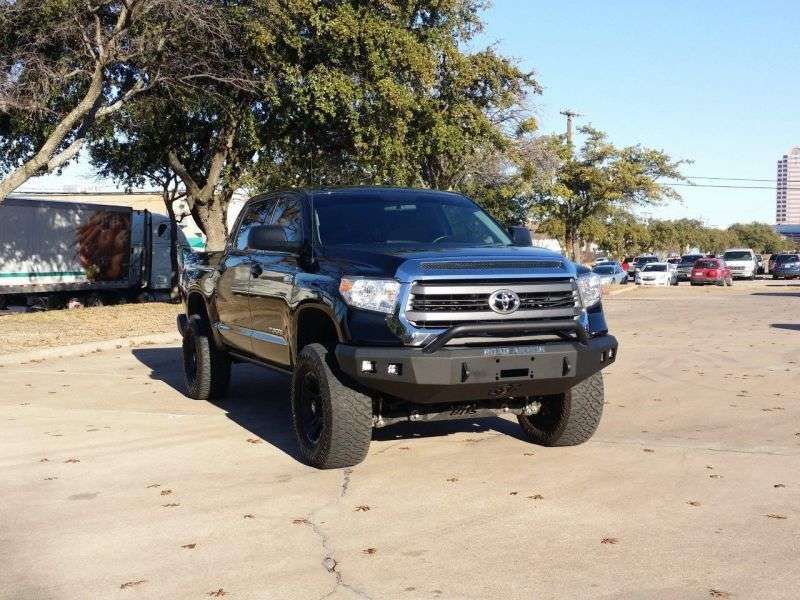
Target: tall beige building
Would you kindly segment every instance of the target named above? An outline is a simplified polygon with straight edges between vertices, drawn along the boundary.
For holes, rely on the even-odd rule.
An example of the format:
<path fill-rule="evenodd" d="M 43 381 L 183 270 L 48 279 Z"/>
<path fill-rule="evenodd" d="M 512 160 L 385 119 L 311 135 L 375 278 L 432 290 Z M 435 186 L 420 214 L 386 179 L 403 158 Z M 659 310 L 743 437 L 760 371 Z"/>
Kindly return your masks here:
<path fill-rule="evenodd" d="M 800 224 L 800 147 L 794 147 L 777 162 L 776 220 L 776 224 Z"/>

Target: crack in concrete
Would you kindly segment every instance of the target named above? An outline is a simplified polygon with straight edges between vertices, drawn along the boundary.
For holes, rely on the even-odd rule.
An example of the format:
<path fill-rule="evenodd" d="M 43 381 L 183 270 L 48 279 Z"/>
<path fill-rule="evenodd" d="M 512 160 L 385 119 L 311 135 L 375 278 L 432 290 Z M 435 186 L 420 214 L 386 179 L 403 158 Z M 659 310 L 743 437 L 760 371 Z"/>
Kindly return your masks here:
<path fill-rule="evenodd" d="M 336 506 L 347 493 L 351 481 L 352 467 L 343 470 L 343 477 L 340 487 L 340 492 L 338 496 L 310 513 L 307 518 L 307 523 L 320 542 L 322 549 L 323 558 L 321 563 L 328 573 L 332 574 L 335 579 L 332 589 L 321 596 L 319 600 L 330 598 L 342 587 L 360 598 L 367 600 L 373 600 L 366 592 L 344 581 L 343 574 L 338 568 L 338 563 L 335 558 L 330 538 L 322 529 L 316 520 L 318 514 L 327 509 Z"/>

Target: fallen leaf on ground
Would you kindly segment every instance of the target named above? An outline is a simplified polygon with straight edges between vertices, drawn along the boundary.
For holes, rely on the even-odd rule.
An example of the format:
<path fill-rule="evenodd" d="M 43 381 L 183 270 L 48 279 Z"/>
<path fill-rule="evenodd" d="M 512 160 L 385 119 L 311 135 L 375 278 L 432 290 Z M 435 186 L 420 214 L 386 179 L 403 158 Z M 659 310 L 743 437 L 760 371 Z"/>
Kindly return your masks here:
<path fill-rule="evenodd" d="M 177 507 L 181 505 L 178 503 L 170 503 L 162 505 L 162 507 Z"/>
<path fill-rule="evenodd" d="M 64 463 L 79 463 L 80 461 L 79 459 L 75 458 L 70 458 L 66 460 L 65 459 Z"/>
<path fill-rule="evenodd" d="M 649 453 L 654 453 L 654 450 L 649 448 L 644 448 L 643 451 Z"/>
<path fill-rule="evenodd" d="M 134 581 L 126 582 L 120 585 L 120 589 L 127 589 L 136 586 L 140 585 L 147 582 L 147 580 L 136 580 L 138 581 Z"/>
<path fill-rule="evenodd" d="M 362 549 L 362 553 L 369 555 L 375 554 L 377 551 L 377 549 L 375 548 L 367 548 L 363 550 Z"/>
<path fill-rule="evenodd" d="M 355 511 L 365 512 L 370 510 L 370 506 L 366 505 L 360 505 L 355 507 Z"/>
<path fill-rule="evenodd" d="M 518 493 L 517 491 L 513 491 L 508 495 L 517 495 Z"/>
<path fill-rule="evenodd" d="M 173 492 L 172 491 L 171 489 L 165 489 L 160 492 L 160 495 L 164 496 L 169 495 Z"/>
<path fill-rule="evenodd" d="M 458 480 L 458 478 L 456 477 L 452 477 L 447 479 L 448 482 L 457 482 Z"/>
<path fill-rule="evenodd" d="M 527 496 L 528 499 L 536 500 L 539 500 L 544 498 L 543 495 L 539 494 L 533 494 L 535 495 Z"/>
<path fill-rule="evenodd" d="M 158 483 L 154 484 L 153 484 L 146 486 L 148 489 L 152 488 L 156 488 L 160 487 L 161 484 L 156 484 Z"/>
<path fill-rule="evenodd" d="M 723 478 L 722 475 L 717 474 L 713 474 L 708 477 L 715 479 L 719 479 Z"/>
<path fill-rule="evenodd" d="M 248 519 L 254 519 L 255 517 L 255 515 L 251 514 L 247 514 L 243 515 L 243 518 Z"/>
<path fill-rule="evenodd" d="M 213 597 L 221 597 L 226 595 L 226 592 L 221 588 L 210 592 L 206 595 Z"/>
<path fill-rule="evenodd" d="M 310 522 L 305 518 L 296 518 L 298 519 L 293 519 L 292 523 L 296 525 L 300 525 L 309 524 Z M 245 518 L 248 518 L 247 514 L 246 516 L 245 514 Z M 252 518 L 252 517 L 253 516 L 249 517 Z"/>
<path fill-rule="evenodd" d="M 702 504 L 698 501 L 688 501 L 687 504 L 691 506 L 696 507 L 700 506 Z"/>
<path fill-rule="evenodd" d="M 619 540 L 616 538 L 610 537 L 606 537 L 601 540 L 601 544 L 617 544 Z"/>
<path fill-rule="evenodd" d="M 788 518 L 784 515 L 775 513 L 770 513 L 766 515 L 765 516 L 769 518 L 782 520 Z"/>
<path fill-rule="evenodd" d="M 775 488 L 784 488 L 786 487 L 785 484 L 780 483 L 772 485 Z"/>
<path fill-rule="evenodd" d="M 253 444 L 258 444 L 262 443 L 262 440 L 257 438 L 249 438 L 248 437 L 247 442 Z"/>
<path fill-rule="evenodd" d="M 709 590 L 709 592 L 710 596 L 714 598 L 730 598 L 731 596 L 729 592 L 721 591 L 723 590 L 713 589 L 713 588 Z"/>

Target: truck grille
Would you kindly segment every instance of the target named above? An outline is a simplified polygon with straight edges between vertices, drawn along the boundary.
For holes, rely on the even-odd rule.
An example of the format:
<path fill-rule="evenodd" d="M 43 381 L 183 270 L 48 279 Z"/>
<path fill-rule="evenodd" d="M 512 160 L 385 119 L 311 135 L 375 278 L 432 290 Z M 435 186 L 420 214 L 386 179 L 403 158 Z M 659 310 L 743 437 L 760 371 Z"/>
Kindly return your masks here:
<path fill-rule="evenodd" d="M 447 327 L 464 322 L 546 319 L 573 317 L 577 314 L 578 298 L 574 283 L 569 279 L 538 281 L 512 281 L 418 282 L 412 286 L 405 317 L 419 327 Z M 497 290 L 510 290 L 516 293 L 520 299 L 519 307 L 511 314 L 499 314 L 489 307 L 489 297 Z"/>

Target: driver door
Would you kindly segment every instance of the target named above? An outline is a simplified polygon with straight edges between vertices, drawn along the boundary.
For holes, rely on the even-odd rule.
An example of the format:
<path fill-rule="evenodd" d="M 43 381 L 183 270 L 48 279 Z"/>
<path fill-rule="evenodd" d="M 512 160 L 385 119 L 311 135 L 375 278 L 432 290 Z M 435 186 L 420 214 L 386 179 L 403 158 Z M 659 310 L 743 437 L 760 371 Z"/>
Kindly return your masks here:
<path fill-rule="evenodd" d="M 276 202 L 262 199 L 249 202 L 243 209 L 236 226 L 236 235 L 231 237 L 219 267 L 219 279 L 216 286 L 216 306 L 218 318 L 217 328 L 224 341 L 233 348 L 250 354 L 253 350 L 252 341 L 252 316 L 250 306 L 250 289 L 254 262 L 252 254 L 247 248 L 247 240 L 251 227 L 263 224 L 269 218 Z"/>

